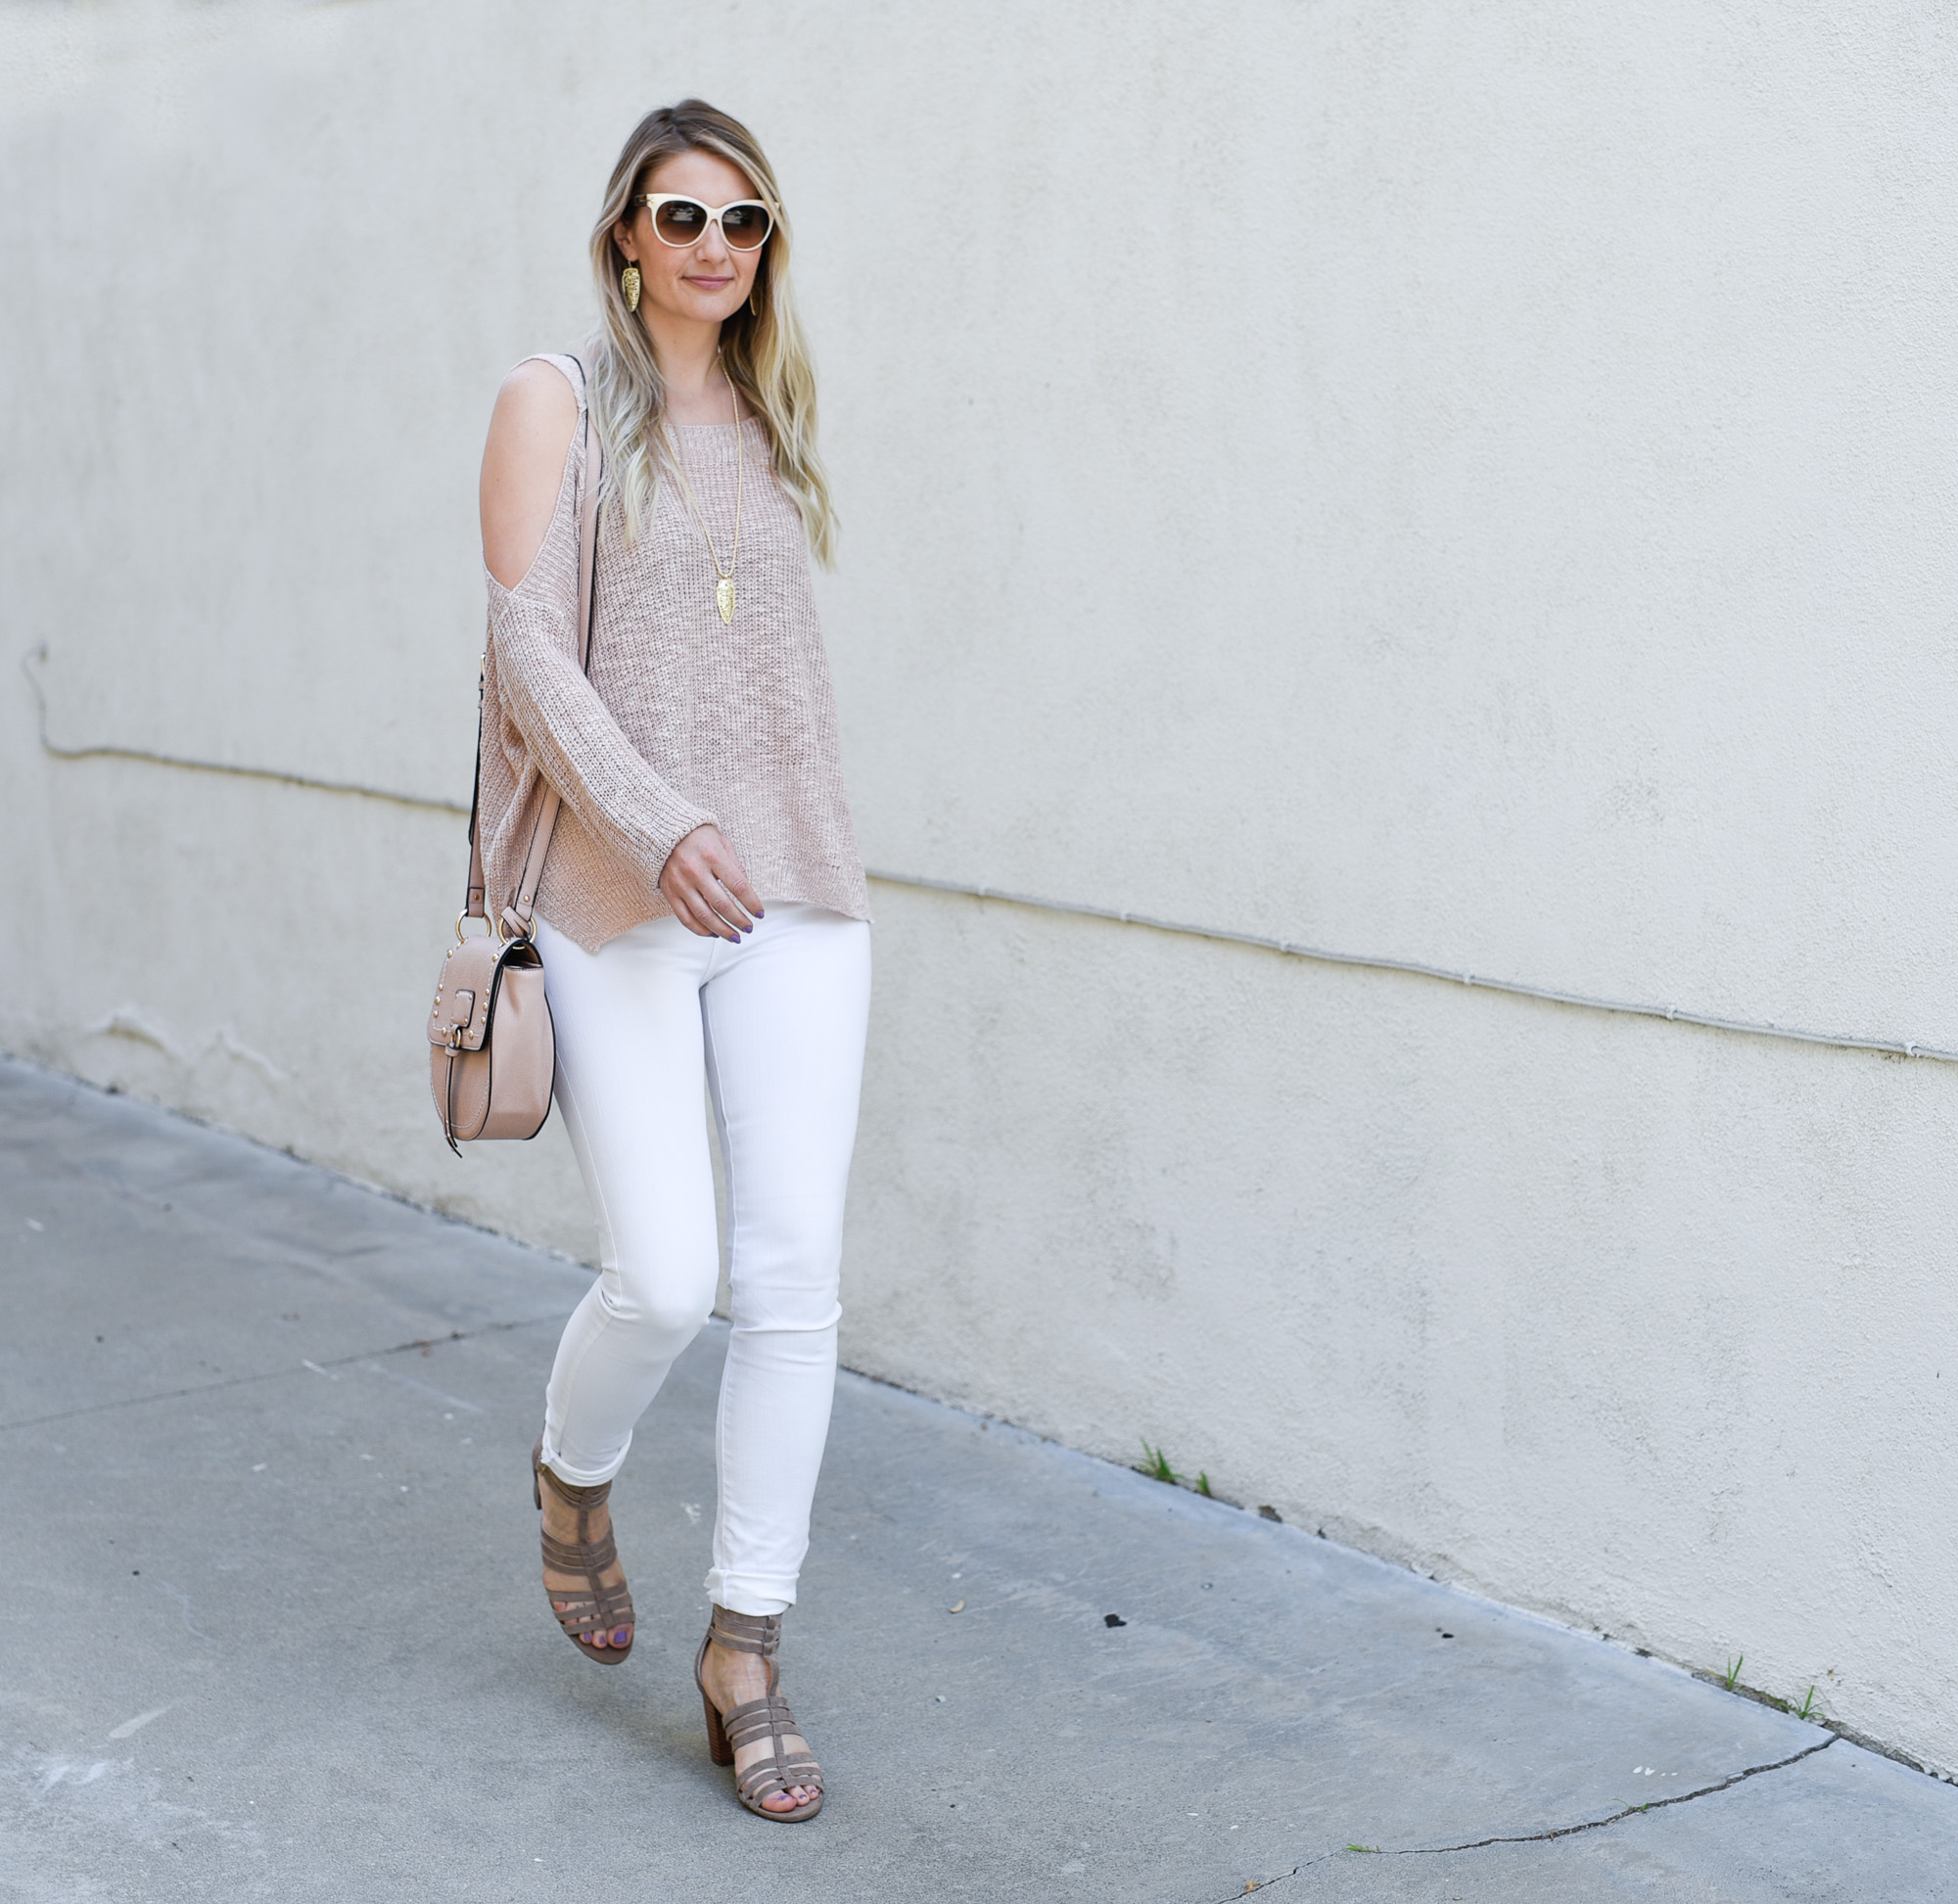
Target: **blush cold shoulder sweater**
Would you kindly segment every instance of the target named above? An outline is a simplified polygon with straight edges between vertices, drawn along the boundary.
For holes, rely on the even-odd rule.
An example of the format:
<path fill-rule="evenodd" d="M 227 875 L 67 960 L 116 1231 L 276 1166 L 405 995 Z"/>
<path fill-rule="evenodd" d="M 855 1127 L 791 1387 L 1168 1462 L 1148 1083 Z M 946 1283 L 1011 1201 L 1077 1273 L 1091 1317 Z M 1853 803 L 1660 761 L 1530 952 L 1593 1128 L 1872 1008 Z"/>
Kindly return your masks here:
<path fill-rule="evenodd" d="M 492 919 L 510 902 L 546 782 L 563 797 L 536 910 L 587 951 L 640 922 L 671 913 L 656 881 L 675 844 L 699 824 L 718 824 L 764 901 L 806 901 L 862 920 L 870 915 L 841 770 L 838 725 L 800 514 L 773 477 L 767 427 L 755 418 L 741 424 L 745 483 L 733 626 L 721 622 L 708 545 L 674 476 L 663 472 L 651 520 L 629 544 L 616 496 L 600 507 L 589 669 L 578 667 L 577 625 L 583 428 L 583 383 L 569 359 L 550 357 L 579 393 L 580 411 L 552 520 L 531 569 L 512 589 L 490 578 L 478 825 Z M 688 482 L 724 561 L 732 541 L 736 480 L 734 426 L 680 426 Z"/>

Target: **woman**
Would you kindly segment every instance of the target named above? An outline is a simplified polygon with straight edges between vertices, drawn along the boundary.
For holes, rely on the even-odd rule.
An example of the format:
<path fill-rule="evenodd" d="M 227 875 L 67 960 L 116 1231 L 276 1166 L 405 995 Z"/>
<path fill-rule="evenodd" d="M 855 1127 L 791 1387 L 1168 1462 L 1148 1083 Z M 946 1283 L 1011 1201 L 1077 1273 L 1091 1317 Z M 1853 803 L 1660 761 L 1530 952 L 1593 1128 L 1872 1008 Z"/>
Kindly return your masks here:
<path fill-rule="evenodd" d="M 726 1173 L 731 1329 L 719 1408 L 711 1623 L 695 1666 L 716 1763 L 733 1763 L 739 1800 L 762 1817 L 802 1821 L 821 1808 L 822 1777 L 775 1686 L 781 1613 L 793 1602 L 833 1393 L 843 1196 L 855 1135 L 869 986 L 868 902 L 842 783 L 834 704 L 810 586 L 810 554 L 828 560 L 835 525 L 814 445 L 815 385 L 789 302 L 789 237 L 771 168 L 747 129 L 692 99 L 648 115 L 623 150 L 590 244 L 604 322 L 584 359 L 531 358 L 511 372 L 496 399 L 483 469 L 482 524 L 490 598 L 481 825 L 493 919 L 515 887 L 545 782 L 564 799 L 535 909 L 557 1047 L 555 1093 L 600 1224 L 601 1275 L 567 1324 L 545 1396 L 545 1427 L 533 1461 L 550 1602 L 565 1632 L 593 1661 L 621 1663 L 632 1647 L 632 1607 L 613 1543 L 606 1498 L 640 1416 L 712 1309 L 721 1255 L 701 1087 L 710 1088 Z M 579 517 L 586 391 L 604 454 L 587 673 L 578 666 Z"/>

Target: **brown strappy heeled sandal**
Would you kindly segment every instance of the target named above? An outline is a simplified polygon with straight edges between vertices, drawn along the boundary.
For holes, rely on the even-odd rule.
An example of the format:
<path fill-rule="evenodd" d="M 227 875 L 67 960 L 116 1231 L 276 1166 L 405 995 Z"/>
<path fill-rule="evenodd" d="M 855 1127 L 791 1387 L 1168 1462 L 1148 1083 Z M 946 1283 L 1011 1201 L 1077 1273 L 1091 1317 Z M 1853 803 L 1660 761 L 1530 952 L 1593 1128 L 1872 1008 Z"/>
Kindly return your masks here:
<path fill-rule="evenodd" d="M 787 1736 L 802 1736 L 787 1701 L 778 1696 L 776 1660 L 782 1616 L 749 1616 L 716 1605 L 696 1659 L 695 1676 L 703 1697 L 711 1756 L 716 1765 L 734 1765 L 738 1749 L 766 1738 L 770 1741 L 771 1755 L 758 1758 L 735 1780 L 739 1803 L 760 1817 L 780 1822 L 799 1822 L 815 1817 L 822 1805 L 822 1778 L 818 1762 L 807 1751 L 786 1752 L 783 1745 Z M 730 1649 L 758 1654 L 767 1662 L 769 1695 L 721 1713 L 705 1691 L 704 1670 L 709 1646 L 717 1643 Z M 771 1810 L 762 1801 L 797 1786 L 815 1788 L 816 1796 L 792 1810 Z"/>
<path fill-rule="evenodd" d="M 623 1647 L 609 1644 L 610 1635 L 622 1626 L 635 1630 L 632 1601 L 625 1581 L 609 1586 L 600 1578 L 604 1570 L 617 1562 L 616 1545 L 610 1528 L 595 1544 L 587 1540 L 589 1512 L 609 1499 L 610 1482 L 583 1488 L 566 1483 L 541 1463 L 541 1436 L 533 1453 L 534 1502 L 541 1512 L 541 1484 L 547 1481 L 557 1499 L 578 1510 L 578 1541 L 571 1543 L 558 1541 L 547 1531 L 541 1532 L 543 1565 L 557 1571 L 585 1576 L 587 1593 L 546 1587 L 547 1601 L 563 1631 L 585 1656 L 604 1664 L 621 1663 L 631 1650 L 632 1637 Z M 585 1635 L 604 1632 L 609 1642 L 604 1648 L 593 1646 Z"/>

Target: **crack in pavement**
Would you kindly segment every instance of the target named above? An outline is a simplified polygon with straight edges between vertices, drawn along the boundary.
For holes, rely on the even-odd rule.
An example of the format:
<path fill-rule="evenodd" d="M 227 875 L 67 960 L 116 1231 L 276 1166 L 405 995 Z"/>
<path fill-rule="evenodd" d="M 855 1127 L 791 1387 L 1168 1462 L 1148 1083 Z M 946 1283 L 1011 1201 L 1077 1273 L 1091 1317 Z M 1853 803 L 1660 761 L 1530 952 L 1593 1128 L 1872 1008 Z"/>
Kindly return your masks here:
<path fill-rule="evenodd" d="M 416 1338 L 380 1349 L 368 1349 L 333 1358 L 322 1364 L 302 1360 L 299 1364 L 172 1390 L 145 1394 L 0 1423 L 0 1433 L 175 1399 L 210 1394 L 277 1379 L 310 1370 L 321 1372 L 385 1356 L 430 1350 L 439 1343 L 461 1342 L 563 1321 L 563 1312 L 554 1311 L 550 1315 L 490 1324 L 470 1331 L 450 1330 L 445 1335 Z"/>
<path fill-rule="evenodd" d="M 1245 1888 L 1231 1894 L 1229 1898 L 1213 1900 L 1213 1904 L 1235 1904 L 1235 1900 L 1256 1891 L 1265 1889 L 1298 1874 L 1305 1866 L 1297 1866 L 1286 1872 L 1280 1873 L 1268 1879 L 1247 1881 Z M 1323 1860 L 1308 1860 L 1307 1863 L 1315 1863 Z"/>
<path fill-rule="evenodd" d="M 1397 1850 L 1393 1855 L 1436 1855 L 1477 1849 L 1500 1844 L 1544 1841 L 1607 1827 L 1628 1818 L 1688 1802 L 1728 1789 L 1757 1776 L 1787 1768 L 1831 1747 L 1838 1741 L 1834 1735 L 1780 1761 L 1746 1768 L 1717 1784 L 1625 1808 L 1608 1816 L 1531 1834 L 1490 1837 L 1455 1845 L 1409 1847 Z"/>
<path fill-rule="evenodd" d="M 1625 1808 L 1608 1816 L 1529 1834 L 1499 1835 L 1449 1845 L 1382 1848 L 1368 1855 L 1404 1856 L 1444 1855 L 1507 1844 L 1548 1841 L 1611 1826 L 1627 1819 L 1718 1793 L 1761 1775 L 1781 1770 L 1829 1749 L 1839 1739 L 1835 1735 L 1781 1760 L 1746 1768 L 1713 1785 Z M 1346 1854 L 1344 1848 L 1303 1860 L 1300 1865 L 1250 1884 L 1247 1888 L 1214 1900 L 1211 1904 L 1234 1904 L 1235 1900 L 1296 1877 L 1302 1870 Z"/>

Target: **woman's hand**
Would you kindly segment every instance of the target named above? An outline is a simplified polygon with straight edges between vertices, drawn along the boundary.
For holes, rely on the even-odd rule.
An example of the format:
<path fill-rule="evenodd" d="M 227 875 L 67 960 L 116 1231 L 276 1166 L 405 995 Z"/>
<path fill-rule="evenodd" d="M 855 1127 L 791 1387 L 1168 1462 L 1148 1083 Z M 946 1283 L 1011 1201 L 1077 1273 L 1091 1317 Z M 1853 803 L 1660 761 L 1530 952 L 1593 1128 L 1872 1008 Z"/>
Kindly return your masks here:
<path fill-rule="evenodd" d="M 676 916 L 693 933 L 738 943 L 765 911 L 739 861 L 716 826 L 707 823 L 686 834 L 674 849 L 660 873 L 658 887 Z"/>

